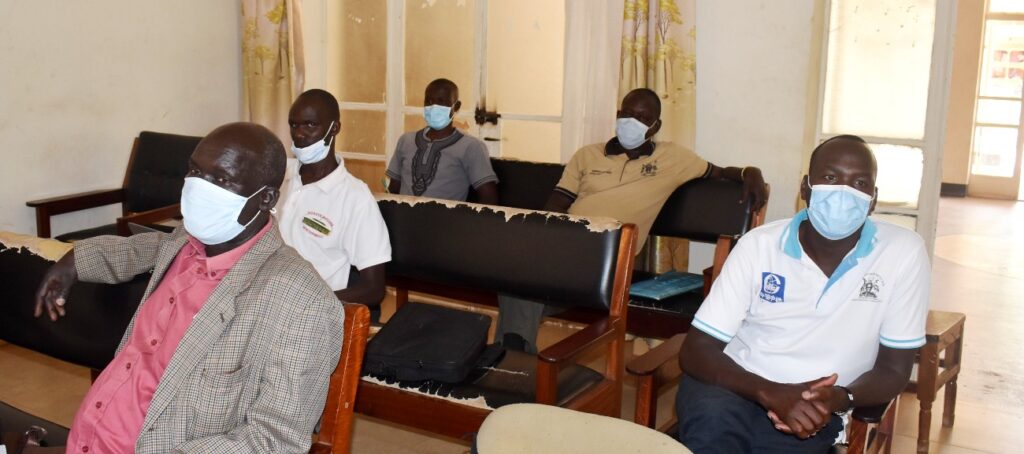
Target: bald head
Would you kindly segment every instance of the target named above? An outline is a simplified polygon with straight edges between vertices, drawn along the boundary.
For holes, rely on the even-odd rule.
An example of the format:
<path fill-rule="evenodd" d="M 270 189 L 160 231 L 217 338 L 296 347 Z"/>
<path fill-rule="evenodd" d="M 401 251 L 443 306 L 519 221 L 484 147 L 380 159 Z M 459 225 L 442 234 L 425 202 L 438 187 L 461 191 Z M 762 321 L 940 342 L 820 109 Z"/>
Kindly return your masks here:
<path fill-rule="evenodd" d="M 192 156 L 191 166 L 212 178 L 214 183 L 240 195 L 248 196 L 263 187 L 278 188 L 283 181 L 286 157 L 284 147 L 275 135 L 269 129 L 257 124 L 240 122 L 223 125 L 210 132 L 198 145 Z"/>

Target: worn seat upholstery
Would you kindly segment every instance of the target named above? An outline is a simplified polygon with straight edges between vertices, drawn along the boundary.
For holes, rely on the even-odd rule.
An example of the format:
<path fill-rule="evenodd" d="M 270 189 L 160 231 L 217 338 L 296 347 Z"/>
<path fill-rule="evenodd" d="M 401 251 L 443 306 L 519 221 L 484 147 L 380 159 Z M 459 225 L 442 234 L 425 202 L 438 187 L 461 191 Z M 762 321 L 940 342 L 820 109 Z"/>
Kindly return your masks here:
<path fill-rule="evenodd" d="M 490 410 L 510 403 L 533 402 L 562 405 L 598 414 L 618 414 L 620 404 L 625 301 L 635 248 L 635 228 L 610 220 L 410 197 L 379 195 L 377 200 L 392 240 L 392 259 L 387 268 L 390 281 L 429 283 L 443 293 L 445 288 L 458 288 L 464 291 L 497 292 L 540 301 L 559 307 L 582 309 L 595 313 L 595 323 L 536 355 L 508 352 L 497 365 L 476 371 L 463 383 L 450 385 L 434 382 L 389 382 L 378 377 L 365 376 L 357 403 L 357 412 L 457 438 L 475 431 Z M 604 371 L 591 370 L 575 362 L 581 353 L 598 349 L 607 359 Z M 407 301 L 407 291 L 397 298 L 400 305 Z"/>
<path fill-rule="evenodd" d="M 142 131 L 134 141 L 122 187 L 29 201 L 26 205 L 36 210 L 37 236 L 45 238 L 50 237 L 50 217 L 57 215 L 117 203 L 122 204 L 122 216 L 116 222 L 88 229 L 63 234 L 57 238 L 63 241 L 70 241 L 108 234 L 128 235 L 127 223 L 132 222 L 144 225 L 179 216 L 178 205 L 190 157 L 202 137 L 180 135 Z"/>

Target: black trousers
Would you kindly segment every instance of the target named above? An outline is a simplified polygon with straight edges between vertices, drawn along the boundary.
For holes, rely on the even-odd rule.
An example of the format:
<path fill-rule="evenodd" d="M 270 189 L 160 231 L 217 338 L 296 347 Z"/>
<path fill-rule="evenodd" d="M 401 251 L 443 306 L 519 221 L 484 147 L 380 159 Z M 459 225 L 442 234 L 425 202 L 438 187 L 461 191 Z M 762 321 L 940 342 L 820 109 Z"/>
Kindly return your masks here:
<path fill-rule="evenodd" d="M 684 374 L 680 383 L 676 403 L 679 424 L 677 436 L 684 445 L 696 454 L 715 453 L 827 453 L 842 429 L 842 419 L 834 414 L 829 423 L 814 436 L 804 440 L 777 430 L 767 416 L 767 411 L 759 405 L 725 389 L 703 383 Z"/>

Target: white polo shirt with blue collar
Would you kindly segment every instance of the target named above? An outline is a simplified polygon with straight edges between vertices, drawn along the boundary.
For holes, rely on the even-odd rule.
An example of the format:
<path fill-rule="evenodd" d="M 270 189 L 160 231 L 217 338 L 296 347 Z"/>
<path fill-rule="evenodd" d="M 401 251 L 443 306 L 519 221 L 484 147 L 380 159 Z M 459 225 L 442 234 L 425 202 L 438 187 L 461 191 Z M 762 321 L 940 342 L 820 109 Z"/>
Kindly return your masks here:
<path fill-rule="evenodd" d="M 921 237 L 914 232 L 885 222 L 867 219 L 858 242 L 829 277 L 805 254 L 799 240 L 799 225 L 808 218 L 805 209 L 792 218 L 767 224 L 745 234 L 730 254 L 708 296 L 695 316 L 692 326 L 726 343 L 725 353 L 747 371 L 778 383 L 799 383 L 838 373 L 838 385 L 847 385 L 873 367 L 880 344 L 891 348 L 910 349 L 924 345 L 930 281 L 930 262 Z"/>

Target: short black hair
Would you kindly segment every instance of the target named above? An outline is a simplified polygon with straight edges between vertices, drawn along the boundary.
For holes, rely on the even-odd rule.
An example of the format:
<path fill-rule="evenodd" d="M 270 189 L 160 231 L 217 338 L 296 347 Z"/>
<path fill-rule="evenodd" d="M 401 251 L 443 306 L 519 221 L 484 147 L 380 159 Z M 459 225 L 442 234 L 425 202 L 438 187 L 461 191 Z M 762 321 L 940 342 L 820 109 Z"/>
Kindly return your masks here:
<path fill-rule="evenodd" d="M 280 187 L 283 182 L 286 166 L 286 152 L 282 143 L 275 134 L 268 129 L 260 125 L 255 135 L 259 138 L 262 146 L 262 150 L 257 150 L 258 162 L 254 163 L 252 170 L 258 173 L 261 181 L 265 186 L 276 188 Z"/>
<path fill-rule="evenodd" d="M 639 97 L 644 102 L 652 105 L 658 118 L 660 117 L 662 106 L 660 96 L 654 91 L 648 88 L 636 88 L 627 93 L 623 100 L 630 97 Z"/>
<path fill-rule="evenodd" d="M 338 121 L 340 117 L 340 108 L 337 99 L 328 91 L 320 89 L 311 89 L 301 94 L 297 99 L 308 98 L 320 103 L 321 103 L 325 110 L 325 113 L 329 116 L 328 120 Z"/>
<path fill-rule="evenodd" d="M 445 89 L 452 97 L 453 102 L 459 100 L 459 87 L 452 81 L 445 78 L 439 78 L 430 82 L 425 89 L 425 94 L 429 93 L 433 90 L 438 89 Z"/>

